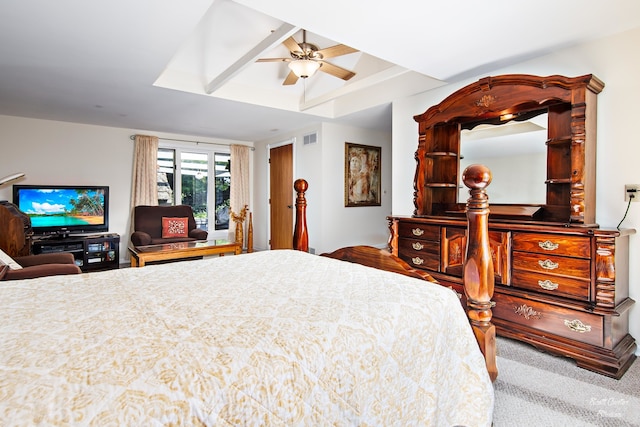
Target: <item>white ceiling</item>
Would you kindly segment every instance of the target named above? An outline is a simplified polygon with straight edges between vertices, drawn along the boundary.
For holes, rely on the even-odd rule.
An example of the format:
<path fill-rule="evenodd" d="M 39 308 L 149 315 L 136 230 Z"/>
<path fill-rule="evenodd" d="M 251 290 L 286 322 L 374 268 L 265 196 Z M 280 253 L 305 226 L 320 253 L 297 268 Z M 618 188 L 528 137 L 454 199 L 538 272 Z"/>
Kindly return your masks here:
<path fill-rule="evenodd" d="M 0 10 L 0 114 L 247 141 L 264 139 L 321 121 L 330 121 L 377 129 L 391 130 L 391 101 L 553 51 L 560 48 L 635 28 L 640 26 L 640 0 L 539 0 L 533 3 L 466 0 L 429 1 L 405 0 L 386 1 L 230 0 L 2 0 Z M 347 82 L 321 72 L 292 86 L 281 86 L 287 72 L 286 63 L 255 63 L 255 58 L 287 56 L 288 51 L 280 43 L 268 44 L 271 32 L 280 28 L 301 42 L 301 28 L 307 29 L 307 40 L 323 48 L 342 43 L 361 51 L 328 61 L 355 71 L 357 75 Z M 206 93 L 210 84 L 216 87 L 211 94 Z"/>

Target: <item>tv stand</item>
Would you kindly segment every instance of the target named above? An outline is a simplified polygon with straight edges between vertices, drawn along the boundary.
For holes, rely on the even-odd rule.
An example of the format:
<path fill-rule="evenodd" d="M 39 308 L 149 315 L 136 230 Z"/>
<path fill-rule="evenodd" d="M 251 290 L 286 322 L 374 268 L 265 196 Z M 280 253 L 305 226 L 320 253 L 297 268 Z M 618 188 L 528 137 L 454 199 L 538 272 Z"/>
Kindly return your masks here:
<path fill-rule="evenodd" d="M 32 250 L 33 254 L 61 252 L 68 252 L 73 254 L 76 263 L 80 268 L 84 272 L 98 271 L 112 269 L 117 269 L 119 266 L 119 250 L 120 236 L 115 233 L 84 235 L 73 235 L 69 233 L 60 234 L 35 237 L 32 243 Z"/>

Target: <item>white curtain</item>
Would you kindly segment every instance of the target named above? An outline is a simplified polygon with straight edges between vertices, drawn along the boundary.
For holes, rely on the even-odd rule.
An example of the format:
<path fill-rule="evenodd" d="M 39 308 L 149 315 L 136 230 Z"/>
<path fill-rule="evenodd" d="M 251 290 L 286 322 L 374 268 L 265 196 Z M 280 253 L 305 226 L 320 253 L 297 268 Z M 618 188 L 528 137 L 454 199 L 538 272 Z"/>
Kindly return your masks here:
<path fill-rule="evenodd" d="M 134 207 L 140 205 L 158 205 L 157 184 L 157 163 L 158 137 L 142 135 L 135 135 L 134 142 L 134 159 L 132 175 L 131 201 L 130 212 L 130 235 L 134 230 Z"/>
<path fill-rule="evenodd" d="M 135 143 L 131 196 L 131 208 L 140 205 L 158 205 L 157 188 L 157 163 L 158 137 L 154 136 L 140 135 L 135 135 L 134 145 Z"/>
<path fill-rule="evenodd" d="M 230 209 L 234 214 L 239 215 L 244 207 L 249 205 L 250 192 L 249 191 L 249 155 L 250 147 L 243 145 L 230 145 L 231 182 L 230 201 Z M 235 223 L 230 221 L 229 228 L 229 241 L 235 241 Z M 248 213 L 245 219 L 243 236 L 245 241 L 247 234 L 247 227 Z"/>

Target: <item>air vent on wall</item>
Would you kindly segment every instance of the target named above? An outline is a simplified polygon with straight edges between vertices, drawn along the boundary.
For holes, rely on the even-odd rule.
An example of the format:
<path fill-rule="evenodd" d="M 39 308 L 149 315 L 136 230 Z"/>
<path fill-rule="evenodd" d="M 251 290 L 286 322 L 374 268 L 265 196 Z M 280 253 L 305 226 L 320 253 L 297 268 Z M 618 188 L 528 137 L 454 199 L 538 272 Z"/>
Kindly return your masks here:
<path fill-rule="evenodd" d="M 303 140 L 303 145 L 306 145 L 313 144 L 317 143 L 317 134 L 318 133 L 314 132 L 310 134 L 304 135 Z"/>

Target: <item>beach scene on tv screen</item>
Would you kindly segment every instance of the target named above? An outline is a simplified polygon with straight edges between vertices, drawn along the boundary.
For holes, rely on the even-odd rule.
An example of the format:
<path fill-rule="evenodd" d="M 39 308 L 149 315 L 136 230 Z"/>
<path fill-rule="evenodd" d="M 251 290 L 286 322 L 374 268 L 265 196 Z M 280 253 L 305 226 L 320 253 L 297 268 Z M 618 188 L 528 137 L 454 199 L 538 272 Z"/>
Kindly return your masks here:
<path fill-rule="evenodd" d="M 104 192 L 100 190 L 74 189 L 24 189 L 20 194 L 20 210 L 30 216 L 33 227 L 58 227 L 90 225 L 104 225 Z"/>

